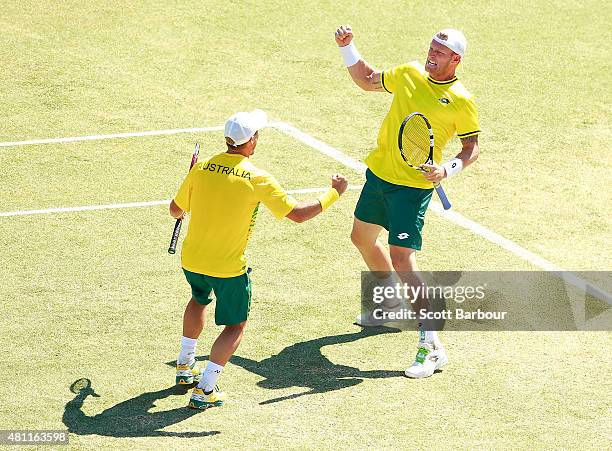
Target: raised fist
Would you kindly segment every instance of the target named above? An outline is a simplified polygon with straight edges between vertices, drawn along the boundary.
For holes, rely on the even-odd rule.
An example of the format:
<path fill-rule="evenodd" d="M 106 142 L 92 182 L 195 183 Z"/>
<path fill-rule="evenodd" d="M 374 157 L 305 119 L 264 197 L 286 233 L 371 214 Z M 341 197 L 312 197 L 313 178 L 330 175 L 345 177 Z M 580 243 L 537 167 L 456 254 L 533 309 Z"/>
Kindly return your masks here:
<path fill-rule="evenodd" d="M 346 46 L 350 44 L 353 38 L 353 34 L 352 29 L 349 25 L 343 25 L 336 30 L 335 35 L 335 40 L 338 46 L 342 47 Z"/>
<path fill-rule="evenodd" d="M 348 186 L 348 182 L 347 180 L 343 175 L 339 174 L 334 174 L 332 178 L 331 186 L 341 195 L 345 192 Z"/>

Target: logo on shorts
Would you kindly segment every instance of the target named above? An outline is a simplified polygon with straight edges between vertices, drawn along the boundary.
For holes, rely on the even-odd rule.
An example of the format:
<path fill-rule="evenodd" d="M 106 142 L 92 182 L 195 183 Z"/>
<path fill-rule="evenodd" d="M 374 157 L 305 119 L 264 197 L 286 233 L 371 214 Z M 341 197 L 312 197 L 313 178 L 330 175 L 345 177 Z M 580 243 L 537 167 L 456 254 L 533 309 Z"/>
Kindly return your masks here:
<path fill-rule="evenodd" d="M 446 98 L 442 97 L 443 98 L 438 99 L 440 103 L 445 104 L 446 104 L 446 105 L 450 103 L 450 100 Z"/>
<path fill-rule="evenodd" d="M 397 238 L 401 240 L 405 240 L 405 239 L 409 238 L 410 235 L 407 233 L 401 233 L 397 235 Z"/>

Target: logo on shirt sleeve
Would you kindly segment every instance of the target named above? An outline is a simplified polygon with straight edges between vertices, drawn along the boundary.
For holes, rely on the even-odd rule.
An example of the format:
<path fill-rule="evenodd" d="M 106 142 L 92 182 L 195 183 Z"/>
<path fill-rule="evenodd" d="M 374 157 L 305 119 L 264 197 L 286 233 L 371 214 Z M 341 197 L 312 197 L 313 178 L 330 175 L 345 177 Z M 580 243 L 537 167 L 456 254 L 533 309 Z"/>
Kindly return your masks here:
<path fill-rule="evenodd" d="M 444 97 L 443 97 L 439 99 L 438 99 L 440 103 L 447 105 L 450 103 L 450 100 Z"/>

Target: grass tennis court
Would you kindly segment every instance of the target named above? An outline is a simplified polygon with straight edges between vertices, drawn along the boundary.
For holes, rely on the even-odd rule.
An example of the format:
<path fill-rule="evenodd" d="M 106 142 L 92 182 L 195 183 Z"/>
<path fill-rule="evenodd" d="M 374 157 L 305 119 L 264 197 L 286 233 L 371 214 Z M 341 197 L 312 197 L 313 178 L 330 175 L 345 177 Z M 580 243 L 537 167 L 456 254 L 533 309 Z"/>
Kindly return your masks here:
<path fill-rule="evenodd" d="M 352 189 L 320 217 L 299 226 L 261 211 L 248 249 L 254 285 L 253 307 L 244 340 L 219 382 L 230 398 L 224 407 L 199 413 L 185 409 L 188 397 L 172 389 L 182 313 L 190 292 L 179 267 L 179 257 L 166 254 L 173 223 L 164 204 L 126 208 L 0 217 L 0 236 L 4 245 L 0 283 L 1 316 L 0 429 L 69 429 L 71 448 L 151 449 L 156 448 L 359 448 L 608 448 L 611 437 L 610 332 L 442 332 L 452 364 L 428 380 L 412 381 L 402 375 L 414 356 L 416 334 L 389 328 L 362 329 L 352 324 L 359 309 L 359 276 L 365 266 L 349 238 L 352 214 L 360 191 Z M 480 161 L 459 176 L 444 182 L 455 211 L 559 266 L 571 270 L 611 270 L 612 164 L 610 105 L 604 88 L 609 82 L 610 43 L 603 39 L 612 16 L 599 2 L 413 2 L 255 2 L 107 2 L 102 6 L 77 1 L 41 5 L 37 2 L 3 3 L 0 86 L 5 94 L 0 142 L 219 126 L 235 111 L 259 109 L 360 162 L 371 148 L 392 96 L 358 91 L 345 71 L 332 36 L 337 25 L 351 23 L 362 55 L 380 69 L 423 57 L 434 30 L 449 25 L 465 30 L 469 44 L 465 67 L 458 75 L 477 98 L 482 129 Z M 170 200 L 184 176 L 196 141 L 201 144 L 201 158 L 224 150 L 222 131 L 214 131 L 0 147 L 1 212 Z M 429 210 L 420 265 L 425 270 L 534 270 L 535 265 Z M 254 162 L 269 171 L 289 190 L 327 187 L 331 173 L 342 172 L 354 186 L 364 182 L 362 173 L 273 127 L 262 131 Z M 96 396 L 80 397 L 70 392 L 72 382 L 88 377 Z M 208 324 L 198 344 L 202 361 L 219 329 Z M 456 140 L 445 149 L 445 159 L 460 149 Z M 296 199 L 311 199 L 317 194 L 297 193 Z"/>

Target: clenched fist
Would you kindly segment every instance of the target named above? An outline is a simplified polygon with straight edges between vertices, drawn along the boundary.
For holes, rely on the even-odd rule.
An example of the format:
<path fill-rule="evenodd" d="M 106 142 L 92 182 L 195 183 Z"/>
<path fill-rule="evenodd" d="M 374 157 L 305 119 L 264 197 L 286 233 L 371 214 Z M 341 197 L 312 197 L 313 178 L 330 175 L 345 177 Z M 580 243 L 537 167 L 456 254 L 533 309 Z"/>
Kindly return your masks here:
<path fill-rule="evenodd" d="M 339 174 L 336 174 L 332 176 L 332 181 L 331 186 L 337 191 L 339 195 L 342 195 L 346 190 L 348 186 L 348 181 L 343 175 Z"/>
<path fill-rule="evenodd" d="M 343 25 L 336 30 L 335 35 L 335 40 L 338 46 L 342 47 L 346 46 L 350 44 L 353 38 L 353 34 L 352 29 L 349 25 Z"/>

